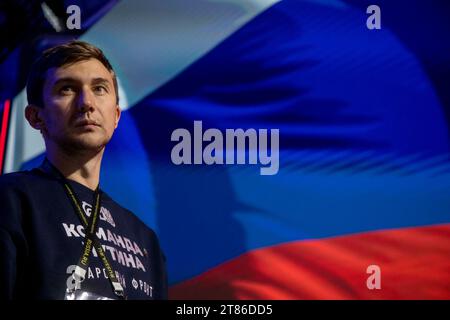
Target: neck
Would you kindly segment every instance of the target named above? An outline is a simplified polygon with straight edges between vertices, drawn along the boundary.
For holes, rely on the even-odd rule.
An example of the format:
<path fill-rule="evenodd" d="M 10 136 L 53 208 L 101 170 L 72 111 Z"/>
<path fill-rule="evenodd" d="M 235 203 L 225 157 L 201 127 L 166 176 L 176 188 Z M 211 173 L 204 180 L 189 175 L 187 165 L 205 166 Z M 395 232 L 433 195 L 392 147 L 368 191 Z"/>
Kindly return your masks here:
<path fill-rule="evenodd" d="M 58 148 L 52 148 L 47 145 L 47 152 L 46 154 L 48 159 L 61 173 L 67 179 L 75 181 L 87 187 L 92 190 L 95 190 L 99 184 L 101 162 L 104 151 L 104 148 L 97 152 L 67 152 Z"/>

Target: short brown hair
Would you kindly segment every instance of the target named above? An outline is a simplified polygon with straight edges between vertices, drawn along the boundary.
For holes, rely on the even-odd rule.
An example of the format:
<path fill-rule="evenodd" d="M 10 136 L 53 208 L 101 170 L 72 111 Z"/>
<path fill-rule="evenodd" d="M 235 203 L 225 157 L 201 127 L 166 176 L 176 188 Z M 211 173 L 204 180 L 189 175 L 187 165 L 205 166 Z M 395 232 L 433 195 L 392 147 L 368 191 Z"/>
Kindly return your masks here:
<path fill-rule="evenodd" d="M 43 89 L 46 78 L 47 71 L 52 68 L 57 68 L 78 62 L 91 59 L 98 59 L 112 75 L 116 96 L 116 104 L 119 100 L 117 78 L 111 64 L 100 49 L 86 42 L 77 40 L 74 40 L 67 43 L 55 46 L 44 51 L 38 59 L 33 64 L 30 71 L 27 82 L 27 95 L 28 103 L 44 108 L 43 93 Z"/>

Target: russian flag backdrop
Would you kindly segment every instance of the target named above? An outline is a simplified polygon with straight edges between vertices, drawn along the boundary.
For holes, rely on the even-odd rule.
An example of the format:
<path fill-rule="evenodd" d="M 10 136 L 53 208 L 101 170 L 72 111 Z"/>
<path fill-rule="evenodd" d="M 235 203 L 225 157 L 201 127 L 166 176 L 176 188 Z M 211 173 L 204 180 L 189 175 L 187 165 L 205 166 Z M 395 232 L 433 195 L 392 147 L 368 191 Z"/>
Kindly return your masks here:
<path fill-rule="evenodd" d="M 103 187 L 118 202 L 132 210 L 157 232 L 166 255 L 171 286 L 170 297 L 176 299 L 450 299 L 450 209 L 449 82 L 450 76 L 449 45 L 443 31 L 448 25 L 443 2 L 422 2 L 416 7 L 400 2 L 377 1 L 381 11 L 381 30 L 369 30 L 366 26 L 368 1 L 242 0 L 170 1 L 122 1 L 82 37 L 104 49 L 117 71 L 122 89 L 123 114 L 119 127 L 106 151 L 101 179 Z M 280 129 L 279 172 L 274 175 L 260 175 L 256 165 L 175 165 L 171 160 L 171 133 L 178 128 L 193 130 L 194 121 L 202 121 L 204 129 L 215 128 L 224 132 L 228 128 Z M 22 168 L 33 166 L 43 154 L 23 160 Z M 371 287 L 371 276 L 378 275 L 377 288 Z"/>

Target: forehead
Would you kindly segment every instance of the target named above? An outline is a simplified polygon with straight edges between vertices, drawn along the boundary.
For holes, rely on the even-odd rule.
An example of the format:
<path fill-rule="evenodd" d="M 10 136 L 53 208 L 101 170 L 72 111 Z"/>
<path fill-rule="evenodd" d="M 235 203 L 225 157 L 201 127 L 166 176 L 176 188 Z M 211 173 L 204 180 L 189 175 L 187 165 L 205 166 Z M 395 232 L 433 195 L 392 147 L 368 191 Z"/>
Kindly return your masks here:
<path fill-rule="evenodd" d="M 47 72 L 46 77 L 45 86 L 50 86 L 60 79 L 65 78 L 70 78 L 83 83 L 89 83 L 93 79 L 99 78 L 103 78 L 107 80 L 112 84 L 113 80 L 112 74 L 101 62 L 96 59 L 90 59 L 81 61 L 55 68 L 50 68 Z"/>

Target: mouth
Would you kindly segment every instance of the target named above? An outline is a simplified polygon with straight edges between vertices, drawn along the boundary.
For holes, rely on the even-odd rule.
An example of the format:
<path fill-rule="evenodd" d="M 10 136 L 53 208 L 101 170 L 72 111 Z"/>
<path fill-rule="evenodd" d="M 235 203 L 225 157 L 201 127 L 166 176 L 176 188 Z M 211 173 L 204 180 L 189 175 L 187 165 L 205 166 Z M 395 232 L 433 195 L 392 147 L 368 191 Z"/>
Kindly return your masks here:
<path fill-rule="evenodd" d="M 83 119 L 75 122 L 75 127 L 87 128 L 90 127 L 100 127 L 100 126 L 96 121 L 87 119 Z"/>
<path fill-rule="evenodd" d="M 96 121 L 87 119 L 85 119 L 81 120 L 75 121 L 75 128 L 88 129 L 86 130 L 94 129 L 100 127 L 100 126 Z"/>

